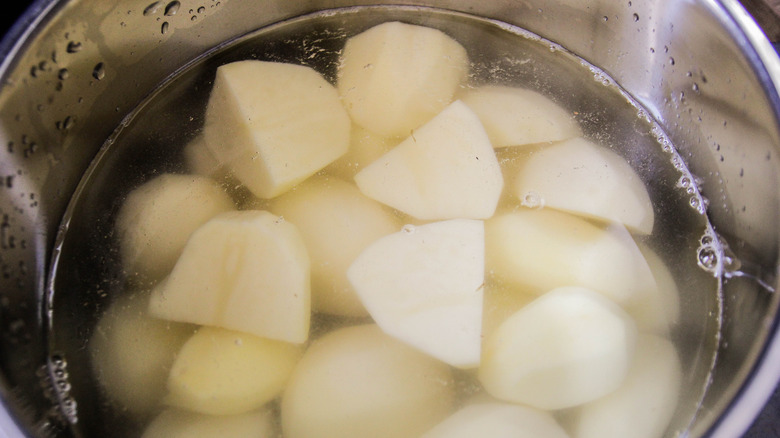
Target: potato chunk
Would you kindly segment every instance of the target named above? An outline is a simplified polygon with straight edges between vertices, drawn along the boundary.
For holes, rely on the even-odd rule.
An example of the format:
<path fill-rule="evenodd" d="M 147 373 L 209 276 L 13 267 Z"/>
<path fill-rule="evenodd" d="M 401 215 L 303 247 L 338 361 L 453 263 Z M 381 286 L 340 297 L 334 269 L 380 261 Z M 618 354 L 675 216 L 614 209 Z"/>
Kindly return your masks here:
<path fill-rule="evenodd" d="M 292 344 L 258 337 L 250 334 L 212 327 L 203 327 L 184 344 L 171 369 L 167 384 L 168 392 L 164 402 L 168 405 L 206 414 L 225 415 L 245 413 L 259 408 L 280 394 L 301 354 L 301 348 Z"/>
<path fill-rule="evenodd" d="M 561 210 L 606 222 L 619 222 L 634 232 L 645 235 L 652 233 L 654 221 L 654 212 L 647 190 L 639 176 L 622 157 L 608 149 L 580 137 L 543 148 L 530 154 L 518 171 L 513 187 L 515 195 L 522 203 L 532 198 L 534 204 Z"/>
<path fill-rule="evenodd" d="M 655 290 L 642 290 L 623 305 L 635 321 L 639 330 L 660 335 L 668 335 L 672 327 L 679 322 L 680 314 L 680 294 L 675 281 L 669 269 L 661 258 L 652 250 L 645 245 L 639 244 L 638 246 L 645 258 L 656 281 L 657 286 Z"/>
<path fill-rule="evenodd" d="M 355 176 L 355 182 L 364 194 L 419 219 L 428 220 L 440 220 L 460 218 L 483 219 L 493 215 L 503 188 L 503 177 L 493 149 L 477 116 L 462 102 L 456 101 L 394 148 L 366 167 Z"/>
<path fill-rule="evenodd" d="M 479 380 L 491 395 L 502 400 L 520 403 L 543 409 L 563 409 L 592 401 L 617 389 L 627 374 L 633 355 L 636 338 L 636 327 L 627 314 L 618 306 L 598 293 L 580 287 L 563 287 L 548 292 L 521 309 L 503 323 L 485 342 L 482 361 L 479 370 Z"/>
<path fill-rule="evenodd" d="M 446 417 L 452 408 L 454 397 L 454 380 L 448 367 L 386 335 L 374 324 L 344 328 L 331 332 L 313 343 L 295 369 L 283 396 L 281 410 L 283 432 L 286 438 L 404 438 L 418 436 Z"/>
<path fill-rule="evenodd" d="M 250 333 L 263 337 L 296 343 L 304 343 L 308 336 L 310 313 L 310 287 L 309 258 L 301 236 L 295 226 L 266 211 L 242 211 L 225 213 L 216 217 L 197 230 L 192 236 L 170 276 L 154 289 L 150 301 L 150 314 L 161 318 L 204 325 L 211 325 Z"/>
<path fill-rule="evenodd" d="M 567 434 L 549 413 L 524 406 L 498 402 L 473 403 L 461 409 L 423 435 L 422 438 L 470 438 L 479 437 L 502 438 L 568 438 Z"/>
<path fill-rule="evenodd" d="M 168 274 L 173 267 L 191 234 L 201 225 L 218 214 L 235 209 L 231 199 L 217 183 L 203 176 L 168 174 L 163 174 L 145 183 L 132 191 L 124 202 L 117 216 L 116 226 L 123 263 L 128 273 L 132 275 L 138 274 L 148 280 L 157 280 Z"/>
<path fill-rule="evenodd" d="M 564 109 L 545 96 L 533 90 L 504 86 L 489 85 L 466 91 L 459 96 L 479 117 L 482 122 L 494 148 L 525 145 L 558 141 L 580 136 L 582 131 L 574 118 Z"/>
<path fill-rule="evenodd" d="M 633 239 L 623 226 L 615 224 L 605 228 L 594 225 L 583 219 L 562 212 L 546 209 L 539 210 L 520 210 L 497 216 L 486 222 L 486 260 L 488 272 L 505 281 L 543 292 L 557 287 L 575 285 L 589 288 L 601 293 L 619 303 L 625 303 L 635 295 L 646 293 L 657 293 L 657 285 L 648 265 Z"/>
<path fill-rule="evenodd" d="M 396 22 L 391 22 L 378 25 L 348 40 L 343 51 L 338 76 L 338 90 L 353 121 L 371 131 L 382 136 L 407 137 L 410 132 L 429 120 L 451 102 L 458 87 L 465 79 L 468 69 L 468 58 L 465 49 L 457 42 L 439 30 Z"/>
<path fill-rule="evenodd" d="M 638 338 L 636 353 L 627 377 L 618 390 L 602 398 L 587 404 L 578 409 L 572 429 L 574 438 L 614 438 L 631 436 L 637 438 L 659 438 L 663 436 L 676 409 L 682 378 L 682 367 L 674 347 L 668 340 L 652 335 L 643 335 Z"/>
<path fill-rule="evenodd" d="M 315 178 L 298 186 L 293 190 L 273 200 L 271 210 L 297 226 L 306 244 L 311 263 L 312 297 L 312 306 L 315 311 L 348 316 L 367 316 L 367 312 L 347 278 L 347 270 L 358 255 L 370 244 L 382 237 L 400 229 L 398 219 L 384 206 L 362 194 L 356 187 L 337 178 Z"/>
<path fill-rule="evenodd" d="M 147 415 L 158 406 L 164 395 L 165 382 L 178 350 L 195 330 L 194 326 L 149 317 L 146 311 L 148 304 L 148 293 L 132 293 L 122 296 L 111 305 L 98 322 L 90 340 L 91 364 L 98 382 L 109 399 L 113 400 L 120 407 L 135 415 L 142 416 Z"/>
<path fill-rule="evenodd" d="M 249 60 L 219 66 L 207 110 L 204 131 L 206 143 L 220 163 L 225 164 L 250 191 L 262 199 L 275 197 L 323 168 L 346 152 L 349 145 L 350 121 L 335 89 L 319 73 L 308 67 L 291 64 Z"/>
<path fill-rule="evenodd" d="M 261 410 L 234 415 L 225 415 L 215 416 L 173 409 L 168 409 L 161 413 L 147 426 L 141 438 L 272 438 L 277 436 L 274 431 L 272 413 L 267 410 Z"/>
<path fill-rule="evenodd" d="M 349 269 L 347 274 L 358 295 L 373 318 L 384 332 L 448 364 L 462 368 L 477 367 L 480 356 L 484 274 L 484 227 L 481 220 L 455 219 L 418 226 L 406 225 L 402 231 L 381 238 L 361 253 Z"/>

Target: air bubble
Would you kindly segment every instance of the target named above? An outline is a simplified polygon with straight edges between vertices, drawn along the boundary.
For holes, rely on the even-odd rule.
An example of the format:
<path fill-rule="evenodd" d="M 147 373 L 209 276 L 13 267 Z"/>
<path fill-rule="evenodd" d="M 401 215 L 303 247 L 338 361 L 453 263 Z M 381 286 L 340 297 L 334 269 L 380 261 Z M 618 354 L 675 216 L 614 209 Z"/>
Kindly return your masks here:
<path fill-rule="evenodd" d="M 634 22 L 638 22 L 639 20 L 639 15 L 636 13 L 634 13 L 633 16 L 633 20 Z"/>
<path fill-rule="evenodd" d="M 179 1 L 173 1 L 166 5 L 164 15 L 167 16 L 171 16 L 175 15 L 178 11 L 181 5 Z"/>
<path fill-rule="evenodd" d="M 58 79 L 62 80 L 66 80 L 69 76 L 69 71 L 65 68 L 63 68 L 58 71 Z"/>
<path fill-rule="evenodd" d="M 713 247 L 709 246 L 704 246 L 699 249 L 697 259 L 698 265 L 704 269 L 708 271 L 714 271 L 717 267 L 719 258 L 717 252 Z"/>
<path fill-rule="evenodd" d="M 411 224 L 407 224 L 402 227 L 402 232 L 406 233 L 407 234 L 412 234 L 416 232 L 416 228 L 415 225 Z"/>
<path fill-rule="evenodd" d="M 205 12 L 205 7 L 202 6 L 197 9 L 197 12 L 201 14 Z"/>
<path fill-rule="evenodd" d="M 669 64 L 671 65 L 675 65 L 675 61 L 673 57 L 669 57 Z"/>
<path fill-rule="evenodd" d="M 607 17 L 609 16 L 604 16 L 602 17 L 603 21 L 607 22 L 609 18 Z"/>
<path fill-rule="evenodd" d="M 168 30 L 169 26 L 169 24 L 166 20 L 166 22 L 163 22 L 161 26 L 161 32 L 162 34 L 166 34 Z"/>
<path fill-rule="evenodd" d="M 536 192 L 532 191 L 529 191 L 522 196 L 521 203 L 522 206 L 530 208 L 539 209 L 544 207 L 544 198 Z"/>

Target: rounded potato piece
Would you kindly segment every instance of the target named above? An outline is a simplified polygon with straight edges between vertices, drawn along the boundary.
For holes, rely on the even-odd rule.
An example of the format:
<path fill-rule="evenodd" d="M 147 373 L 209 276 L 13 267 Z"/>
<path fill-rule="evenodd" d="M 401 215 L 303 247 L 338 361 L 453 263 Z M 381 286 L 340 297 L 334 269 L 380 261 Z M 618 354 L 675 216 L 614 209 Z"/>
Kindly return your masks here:
<path fill-rule="evenodd" d="M 564 109 L 545 96 L 532 90 L 505 86 L 488 85 L 474 89 L 470 89 L 459 95 L 460 100 L 467 104 L 479 117 L 482 122 L 494 148 L 523 146 L 533 144 L 559 141 L 580 136 L 582 131 L 574 118 Z"/>
<path fill-rule="evenodd" d="M 533 199 L 532 204 L 557 209 L 607 223 L 619 222 L 637 234 L 647 235 L 652 232 L 654 223 L 654 212 L 648 192 L 640 177 L 621 156 L 608 149 L 583 138 L 578 137 L 542 148 L 528 155 L 523 165 L 519 166 L 513 185 L 515 196 L 522 202 Z"/>
<path fill-rule="evenodd" d="M 167 385 L 168 393 L 164 401 L 168 405 L 206 414 L 219 415 L 238 414 L 258 409 L 280 394 L 301 354 L 300 348 L 292 344 L 258 337 L 250 334 L 212 327 L 202 327 L 183 346 L 171 369 Z"/>
<path fill-rule="evenodd" d="M 273 438 L 277 436 L 274 431 L 272 413 L 267 410 L 261 410 L 240 414 L 215 416 L 173 409 L 168 409 L 159 414 L 146 428 L 141 438 Z"/>
<path fill-rule="evenodd" d="M 148 316 L 146 310 L 148 303 L 148 294 L 134 293 L 122 296 L 112 304 L 101 317 L 91 337 L 89 345 L 92 367 L 98 381 L 108 398 L 114 401 L 120 407 L 135 415 L 144 416 L 158 406 L 164 395 L 165 382 L 177 352 L 194 330 L 194 326 L 156 319 Z"/>
<path fill-rule="evenodd" d="M 232 172 L 252 193 L 261 198 L 272 198 L 286 191 L 328 165 L 346 152 L 349 146 L 350 120 L 335 89 L 317 72 L 309 67 L 283 63 L 250 60 L 230 63 L 219 67 L 209 101 L 204 128 L 206 143 L 220 163 L 225 164 Z"/>
<path fill-rule="evenodd" d="M 152 292 L 149 307 L 150 314 L 160 318 L 203 325 L 209 325 L 246 332 L 262 337 L 296 343 L 304 343 L 308 337 L 310 318 L 310 271 L 308 254 L 301 235 L 294 225 L 269 212 L 249 210 L 224 213 L 207 222 L 192 235 L 169 277 L 157 285 Z"/>
<path fill-rule="evenodd" d="M 497 402 L 471 404 L 461 409 L 423 435 L 422 438 L 473 438 L 478 437 L 501 438 L 568 438 L 567 434 L 549 413 L 524 406 Z"/>
<path fill-rule="evenodd" d="M 667 429 L 676 409 L 682 377 L 682 367 L 674 346 L 670 341 L 653 335 L 643 335 L 638 338 L 635 356 L 627 377 L 618 389 L 602 398 L 587 404 L 578 409 L 572 429 L 572 437 L 577 438 L 616 438 L 620 437 L 645 438 L 661 438 Z"/>
<path fill-rule="evenodd" d="M 132 191 L 124 202 L 117 216 L 116 227 L 124 266 L 130 276 L 137 274 L 148 280 L 158 280 L 168 274 L 175 264 L 191 234 L 204 223 L 218 214 L 235 209 L 233 202 L 226 192 L 214 181 L 206 177 L 193 175 L 163 174 L 145 183 Z"/>
<path fill-rule="evenodd" d="M 428 357 L 386 335 L 374 324 L 340 329 L 326 335 L 313 343 L 295 369 L 283 396 L 281 410 L 284 436 L 288 438 L 366 438 L 402 438 L 418 436 L 445 418 L 452 408 L 454 399 L 454 382 L 449 368 L 442 363 Z"/>
<path fill-rule="evenodd" d="M 465 79 L 469 65 L 466 50 L 457 42 L 439 30 L 397 22 L 388 22 L 376 26 L 350 38 L 344 47 L 338 74 L 338 90 L 353 121 L 378 135 L 392 137 L 406 137 L 413 130 L 425 123 L 450 103 L 458 87 Z"/>
<path fill-rule="evenodd" d="M 301 233 L 310 258 L 312 287 L 312 307 L 314 311 L 347 316 L 368 316 L 367 312 L 347 278 L 347 270 L 358 255 L 373 242 L 400 229 L 399 221 L 386 207 L 362 194 L 356 187 L 337 178 L 314 177 L 289 192 L 272 200 L 271 210 L 296 226 Z"/>
<path fill-rule="evenodd" d="M 593 224 L 581 218 L 562 212 L 545 208 L 540 210 L 529 210 L 523 209 L 495 216 L 486 222 L 486 268 L 488 273 L 503 281 L 539 291 L 545 291 L 564 286 L 579 286 L 586 287 L 603 294 L 618 303 L 623 304 L 636 295 L 646 293 L 657 293 L 657 285 L 647 262 L 628 231 L 621 224 L 613 224 L 605 228 Z"/>
<path fill-rule="evenodd" d="M 595 292 L 580 287 L 563 287 L 548 292 L 522 308 L 502 324 L 484 343 L 483 356 L 478 375 L 480 381 L 489 394 L 501 400 L 525 404 L 542 409 L 563 409 L 579 405 L 599 398 L 618 388 L 627 374 L 633 355 L 636 338 L 636 327 L 628 315 L 614 303 Z"/>

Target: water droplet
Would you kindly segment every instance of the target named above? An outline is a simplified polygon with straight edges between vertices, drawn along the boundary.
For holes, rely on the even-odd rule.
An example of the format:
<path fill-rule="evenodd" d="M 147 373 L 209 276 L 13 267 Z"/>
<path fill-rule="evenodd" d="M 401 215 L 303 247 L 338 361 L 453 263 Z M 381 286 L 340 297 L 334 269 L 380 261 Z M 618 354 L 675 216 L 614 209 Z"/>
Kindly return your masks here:
<path fill-rule="evenodd" d="M 655 49 L 652 47 L 651 46 L 650 51 L 651 53 L 655 53 Z"/>
<path fill-rule="evenodd" d="M 675 65 L 675 61 L 673 57 L 670 57 L 669 60 L 669 64 L 671 65 Z"/>
<path fill-rule="evenodd" d="M 69 53 L 76 53 L 80 51 L 83 47 L 81 42 L 70 41 L 67 46 L 66 51 Z"/>
<path fill-rule="evenodd" d="M 162 34 L 166 34 L 168 30 L 169 26 L 169 24 L 166 20 L 166 22 L 163 22 L 161 26 L 161 32 Z"/>
<path fill-rule="evenodd" d="M 97 64 L 96 64 L 94 68 L 93 69 L 92 75 L 95 79 L 100 80 L 102 80 L 105 76 L 105 71 L 104 64 L 105 63 L 101 62 Z"/>
<path fill-rule="evenodd" d="M 37 77 L 38 71 L 38 67 L 36 66 L 32 66 L 30 70 L 30 74 L 33 78 Z"/>
<path fill-rule="evenodd" d="M 602 17 L 603 21 L 607 22 L 609 18 L 608 19 L 608 15 L 607 17 L 606 15 Z"/>
<path fill-rule="evenodd" d="M 699 92 L 699 86 L 698 84 L 694 82 L 692 85 L 692 90 L 695 92 Z"/>
<path fill-rule="evenodd" d="M 669 49 L 668 46 L 664 46 L 664 53 L 668 53 Z"/>
<path fill-rule="evenodd" d="M 178 11 L 181 5 L 180 2 L 175 0 L 171 2 L 166 5 L 164 15 L 167 16 L 171 16 L 175 15 Z"/>
<path fill-rule="evenodd" d="M 197 12 L 201 14 L 205 12 L 206 8 L 202 6 L 197 9 Z"/>
<path fill-rule="evenodd" d="M 197 15 L 192 15 L 194 16 L 191 16 L 190 20 L 194 22 L 195 21 L 196 21 L 198 17 Z"/>
<path fill-rule="evenodd" d="M 639 15 L 636 13 L 634 13 L 633 16 L 633 20 L 634 22 L 638 22 L 639 20 Z"/>
<path fill-rule="evenodd" d="M 63 68 L 58 71 L 58 79 L 62 80 L 66 80 L 69 76 L 69 71 L 65 68 Z"/>
<path fill-rule="evenodd" d="M 162 6 L 162 2 L 160 0 L 149 5 L 144 9 L 143 14 L 145 16 L 147 16 L 156 13 L 158 9 Z"/>

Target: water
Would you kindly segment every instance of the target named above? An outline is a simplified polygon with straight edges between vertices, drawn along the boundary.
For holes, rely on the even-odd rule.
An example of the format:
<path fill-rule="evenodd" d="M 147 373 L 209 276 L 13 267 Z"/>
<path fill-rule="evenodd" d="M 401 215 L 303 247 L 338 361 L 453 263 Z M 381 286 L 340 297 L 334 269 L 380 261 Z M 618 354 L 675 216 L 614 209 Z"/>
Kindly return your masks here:
<path fill-rule="evenodd" d="M 67 386 L 67 415 L 57 428 L 70 430 L 75 436 L 137 436 L 144 422 L 116 407 L 101 393 L 89 364 L 88 343 L 99 317 L 116 298 L 137 290 L 122 273 L 112 224 L 126 194 L 141 183 L 165 172 L 185 172 L 181 149 L 201 132 L 206 104 L 216 68 L 228 62 L 251 59 L 296 63 L 313 67 L 331 82 L 335 82 L 338 56 L 346 38 L 381 22 L 397 20 L 441 29 L 466 47 L 472 64 L 471 85 L 490 83 L 535 88 L 575 114 L 586 136 L 616 151 L 632 165 L 649 189 L 656 215 L 654 233 L 641 241 L 657 252 L 670 268 L 680 291 L 681 322 L 671 332 L 685 369 L 682 396 L 668 434 L 685 429 L 694 416 L 706 386 L 715 355 L 720 318 L 719 281 L 720 249 L 703 212 L 707 202 L 697 192 L 694 176 L 688 173 L 661 130 L 607 75 L 558 46 L 519 29 L 469 16 L 425 9 L 425 14 L 414 8 L 364 8 L 313 15 L 274 25 L 213 49 L 182 69 L 132 112 L 106 144 L 83 179 L 64 218 L 53 263 L 48 300 L 49 345 L 52 357 L 68 365 Z M 344 322 L 340 318 L 314 315 L 312 337 Z M 178 9 L 178 1 L 166 5 L 166 15 Z M 457 385 L 471 389 L 467 375 Z M 148 9 L 159 9 L 164 3 L 155 2 Z M 537 199 L 524 199 L 525 204 L 539 203 Z M 79 50 L 76 42 L 68 50 Z"/>

